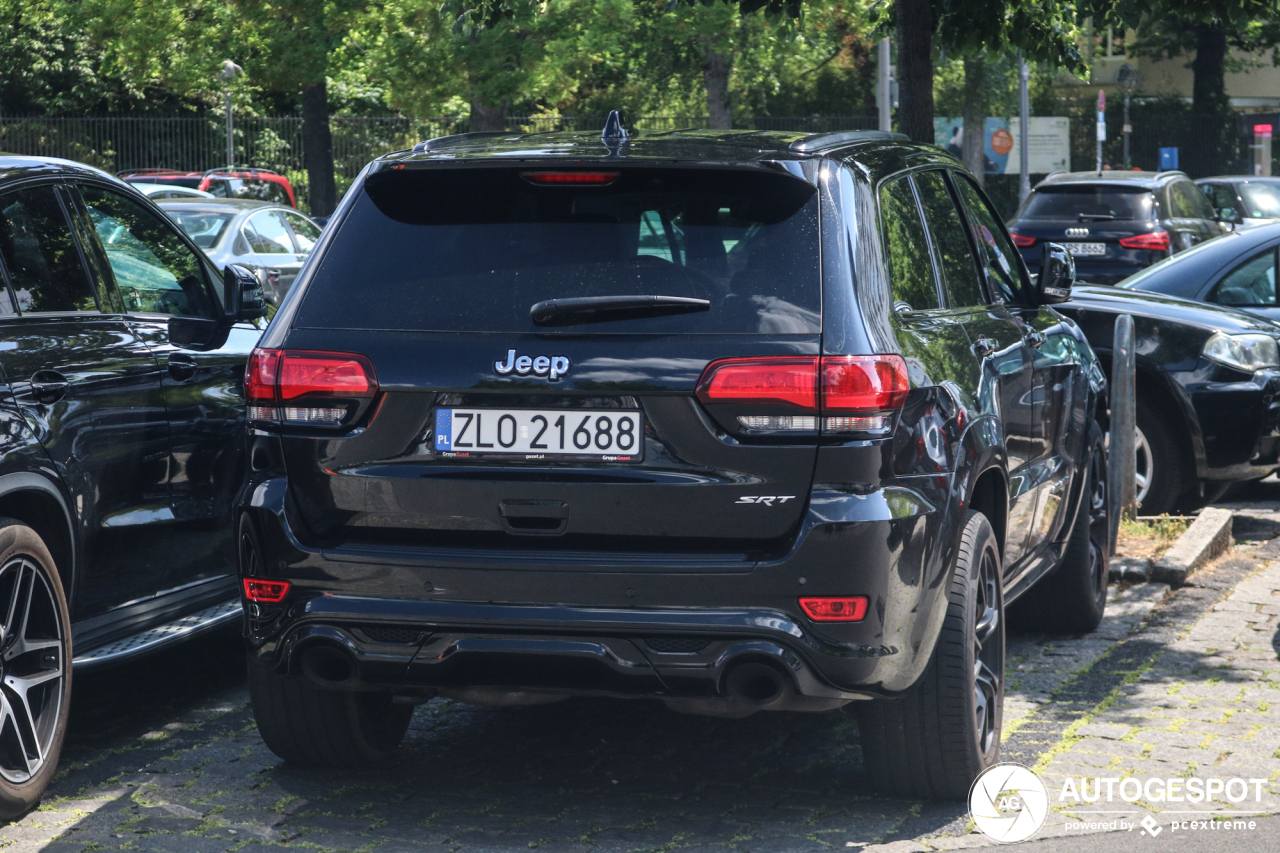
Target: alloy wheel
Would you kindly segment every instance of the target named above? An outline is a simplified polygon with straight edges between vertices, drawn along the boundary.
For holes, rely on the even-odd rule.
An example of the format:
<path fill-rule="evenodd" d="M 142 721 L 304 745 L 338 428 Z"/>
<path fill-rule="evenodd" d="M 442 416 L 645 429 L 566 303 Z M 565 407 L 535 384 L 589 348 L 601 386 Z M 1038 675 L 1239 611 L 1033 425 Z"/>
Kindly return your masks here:
<path fill-rule="evenodd" d="M 1135 474 L 1135 492 L 1136 502 L 1140 505 L 1144 502 L 1148 494 L 1153 473 L 1153 460 L 1150 446 L 1142 430 L 1135 426 L 1135 449 L 1136 453 Z"/>
<path fill-rule="evenodd" d="M 12 783 L 21 784 L 35 776 L 43 768 L 56 737 L 63 698 L 67 664 L 57 599 L 43 570 L 29 558 L 17 555 L 0 568 L 0 603 L 3 622 L 0 626 L 0 776 Z"/>
<path fill-rule="evenodd" d="M 1001 620 L 1000 576 L 995 556 L 990 550 L 984 550 L 978 578 L 976 620 L 974 635 L 974 677 L 976 727 L 979 748 L 984 755 L 991 750 L 998 735 L 998 716 L 1004 660 L 1003 628 Z"/>

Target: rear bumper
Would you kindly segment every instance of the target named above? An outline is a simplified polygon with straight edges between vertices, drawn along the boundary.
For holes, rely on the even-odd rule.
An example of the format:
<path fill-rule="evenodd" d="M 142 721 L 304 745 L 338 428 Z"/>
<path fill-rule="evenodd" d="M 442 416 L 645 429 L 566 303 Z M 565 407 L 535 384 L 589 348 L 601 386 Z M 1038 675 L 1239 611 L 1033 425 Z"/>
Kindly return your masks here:
<path fill-rule="evenodd" d="M 915 681 L 930 655 L 945 609 L 943 576 L 953 561 L 957 531 L 946 526 L 964 514 L 943 507 L 951 499 L 951 476 L 935 476 L 869 493 L 815 491 L 792 550 L 775 560 L 730 564 L 624 554 L 611 564 L 585 556 L 557 564 L 544 553 L 533 564 L 510 554 L 506 560 L 425 549 L 314 548 L 303 545 L 290 528 L 284 479 L 259 482 L 243 508 L 257 530 L 268 576 L 291 580 L 291 595 L 280 607 L 246 603 L 249 642 L 260 663 L 281 672 L 315 675 L 304 667 L 309 647 L 327 648 L 345 657 L 334 661 L 340 688 L 389 690 L 410 695 L 469 688 L 720 701 L 728 697 L 727 674 L 746 663 L 761 663 L 784 676 L 789 694 L 828 703 L 902 691 Z M 812 623 L 797 612 L 801 595 L 869 595 L 868 615 L 859 623 Z"/>

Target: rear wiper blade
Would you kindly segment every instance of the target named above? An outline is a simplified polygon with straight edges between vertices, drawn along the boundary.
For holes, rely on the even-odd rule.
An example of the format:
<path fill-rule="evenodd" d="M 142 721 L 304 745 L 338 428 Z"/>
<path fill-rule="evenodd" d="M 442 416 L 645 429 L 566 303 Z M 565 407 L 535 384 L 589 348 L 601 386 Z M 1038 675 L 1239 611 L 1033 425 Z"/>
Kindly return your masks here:
<path fill-rule="evenodd" d="M 1077 220 L 1082 222 L 1089 221 L 1109 221 L 1117 218 L 1112 214 L 1098 214 L 1080 213 Z"/>
<path fill-rule="evenodd" d="M 621 295 L 554 299 L 538 302 L 530 308 L 531 321 L 539 325 L 570 325 L 615 320 L 624 317 L 645 317 L 710 310 L 711 302 L 705 299 L 654 295 Z"/>

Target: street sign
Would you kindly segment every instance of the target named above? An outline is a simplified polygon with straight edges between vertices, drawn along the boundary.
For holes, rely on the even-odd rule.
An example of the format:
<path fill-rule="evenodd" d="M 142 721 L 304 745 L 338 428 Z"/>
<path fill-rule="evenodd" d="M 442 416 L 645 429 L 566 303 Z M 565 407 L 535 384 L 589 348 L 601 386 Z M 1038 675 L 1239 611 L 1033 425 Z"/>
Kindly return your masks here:
<path fill-rule="evenodd" d="M 1160 171 L 1175 170 L 1179 169 L 1178 162 L 1178 155 L 1179 149 L 1176 147 L 1161 147 L 1159 150 L 1159 167 Z"/>
<path fill-rule="evenodd" d="M 1097 103 L 1097 110 L 1101 112 L 1105 111 L 1106 105 L 1106 100 L 1105 91 L 1100 89 L 1098 92 Z"/>

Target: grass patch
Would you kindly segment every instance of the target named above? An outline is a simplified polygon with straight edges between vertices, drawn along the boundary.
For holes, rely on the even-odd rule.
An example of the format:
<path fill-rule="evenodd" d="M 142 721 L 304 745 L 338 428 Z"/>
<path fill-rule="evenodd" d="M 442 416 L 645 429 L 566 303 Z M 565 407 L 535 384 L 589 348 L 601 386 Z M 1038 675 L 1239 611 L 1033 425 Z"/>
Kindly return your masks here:
<path fill-rule="evenodd" d="M 1175 517 L 1165 514 L 1158 517 L 1132 520 L 1121 519 L 1115 556 L 1143 559 L 1158 560 L 1189 526 L 1191 519 L 1184 517 Z"/>

